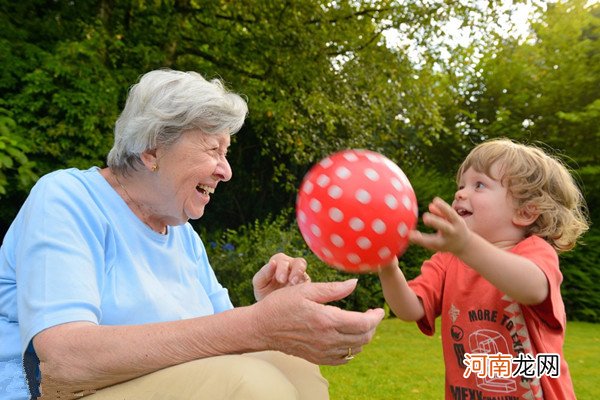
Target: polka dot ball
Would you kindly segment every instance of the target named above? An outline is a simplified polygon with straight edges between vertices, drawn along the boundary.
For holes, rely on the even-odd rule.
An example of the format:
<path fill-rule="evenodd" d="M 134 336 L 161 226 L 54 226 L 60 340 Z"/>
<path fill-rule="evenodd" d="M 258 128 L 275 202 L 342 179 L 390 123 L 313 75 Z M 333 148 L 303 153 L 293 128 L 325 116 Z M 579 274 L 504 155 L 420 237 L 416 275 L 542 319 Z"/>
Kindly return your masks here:
<path fill-rule="evenodd" d="M 305 176 L 299 190 L 296 203 L 296 215 L 300 231 L 309 248 L 325 263 L 335 268 L 351 273 L 376 272 L 379 266 L 387 264 L 395 257 L 402 255 L 408 246 L 408 232 L 415 227 L 418 214 L 417 200 L 409 180 L 397 165 L 381 154 L 367 150 L 345 150 L 330 155 L 313 166 Z"/>

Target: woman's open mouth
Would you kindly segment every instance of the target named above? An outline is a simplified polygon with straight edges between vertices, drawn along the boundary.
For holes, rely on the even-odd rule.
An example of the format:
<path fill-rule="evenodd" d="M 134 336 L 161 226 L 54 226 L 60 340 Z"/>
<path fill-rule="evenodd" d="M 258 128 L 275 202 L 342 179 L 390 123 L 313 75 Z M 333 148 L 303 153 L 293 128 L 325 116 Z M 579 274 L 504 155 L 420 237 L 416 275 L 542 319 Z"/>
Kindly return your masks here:
<path fill-rule="evenodd" d="M 200 193 L 205 195 L 209 195 L 213 193 L 215 189 L 212 187 L 205 185 L 199 184 L 196 186 L 196 190 Z"/>

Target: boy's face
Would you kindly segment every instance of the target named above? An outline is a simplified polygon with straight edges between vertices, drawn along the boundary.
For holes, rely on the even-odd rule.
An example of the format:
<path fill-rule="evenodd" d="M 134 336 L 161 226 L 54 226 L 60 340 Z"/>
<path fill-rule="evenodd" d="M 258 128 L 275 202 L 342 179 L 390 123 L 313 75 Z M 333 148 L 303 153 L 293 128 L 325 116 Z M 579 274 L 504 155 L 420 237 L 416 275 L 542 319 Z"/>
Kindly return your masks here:
<path fill-rule="evenodd" d="M 467 169 L 460 178 L 459 186 L 452 204 L 455 211 L 465 220 L 468 227 L 473 231 L 494 244 L 501 245 L 505 242 L 509 245 L 520 241 L 524 235 L 523 229 L 513 223 L 516 213 L 516 208 L 511 195 L 501 181 L 502 173 L 500 163 L 494 163 L 490 171 L 490 176 L 476 171 L 472 168 Z"/>

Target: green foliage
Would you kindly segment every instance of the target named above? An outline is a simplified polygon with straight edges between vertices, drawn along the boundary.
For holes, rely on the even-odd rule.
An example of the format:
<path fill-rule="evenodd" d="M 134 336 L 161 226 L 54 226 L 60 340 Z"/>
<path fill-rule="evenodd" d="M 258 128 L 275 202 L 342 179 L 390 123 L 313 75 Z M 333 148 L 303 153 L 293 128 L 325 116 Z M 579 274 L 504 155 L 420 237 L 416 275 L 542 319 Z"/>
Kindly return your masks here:
<path fill-rule="evenodd" d="M 0 106 L 0 196 L 7 194 L 7 186 L 11 183 L 5 171 L 17 171 L 17 180 L 16 185 L 22 190 L 26 189 L 37 177 L 32 170 L 34 163 L 29 160 L 26 154 L 28 149 L 20 137 L 13 133 L 16 127 L 16 123 L 11 117 L 9 112 Z"/>
<path fill-rule="evenodd" d="M 304 257 L 309 265 L 309 273 L 314 281 L 328 281 L 340 279 L 339 273 L 325 266 L 306 246 L 296 225 L 291 220 L 291 209 L 276 217 L 270 217 L 241 227 L 236 230 L 229 229 L 222 233 L 217 235 L 206 232 L 202 235 L 206 244 L 208 255 L 214 270 L 221 283 L 229 289 L 233 303 L 240 306 L 255 303 L 251 280 L 255 273 L 266 264 L 272 255 L 278 252 L 282 252 L 295 257 Z"/>
<path fill-rule="evenodd" d="M 64 43 L 57 47 L 55 54 L 46 54 L 42 66 L 26 75 L 22 80 L 24 88 L 11 99 L 12 109 L 18 119 L 19 127 L 18 133 L 30 143 L 30 151 L 39 162 L 42 173 L 58 167 L 74 167 L 85 168 L 91 165 L 104 165 L 104 159 L 113 142 L 112 129 L 118 113 L 118 83 L 112 78 L 112 74 L 102 65 L 103 53 L 107 51 L 99 42 L 103 39 L 99 37 L 90 37 L 89 41 Z"/>
<path fill-rule="evenodd" d="M 585 196 L 589 204 L 599 204 L 598 192 L 600 154 L 597 150 L 600 145 L 600 43 L 600 7 L 598 3 L 588 5 L 585 0 L 571 0 L 547 4 L 548 8 L 534 25 L 531 35 L 526 42 L 508 39 L 499 39 L 497 46 L 488 48 L 473 76 L 473 85 L 468 97 L 473 99 L 466 108 L 470 110 L 471 119 L 467 123 L 474 141 L 478 142 L 487 137 L 507 136 L 527 142 L 542 143 L 564 157 L 581 179 Z M 597 215 L 597 207 L 590 207 L 593 217 Z"/>
<path fill-rule="evenodd" d="M 42 0 L 19 2 L 0 0 L 0 49 L 7 57 L 0 59 L 0 87 L 6 90 L 7 107 L 14 114 L 19 134 L 28 143 L 30 155 L 41 174 L 58 167 L 102 164 L 112 138 L 112 126 L 129 85 L 142 73 L 154 68 L 165 67 L 199 71 L 209 78 L 220 77 L 249 98 L 250 116 L 230 153 L 237 179 L 225 187 L 221 201 L 213 206 L 222 212 L 207 221 L 222 228 L 240 226 L 289 206 L 298 183 L 309 164 L 335 150 L 350 147 L 364 147 L 386 152 L 402 149 L 407 162 L 419 163 L 420 147 L 445 133 L 443 110 L 453 101 L 429 62 L 414 66 L 404 45 L 388 48 L 385 32 L 394 27 L 426 48 L 429 38 L 443 36 L 442 21 L 479 12 L 467 2 L 425 4 L 420 1 L 398 2 L 313 1 L 279 2 L 249 1 L 159 1 L 111 2 L 101 1 L 48 3 Z M 479 20 L 465 18 L 467 25 Z M 434 52 L 427 61 L 436 61 Z"/>
<path fill-rule="evenodd" d="M 600 294 L 598 290 L 598 282 L 600 282 L 600 270 L 598 266 L 597 260 L 600 260 L 600 228 L 594 226 L 584 237 L 581 244 L 575 250 L 561 255 L 561 268 L 564 278 L 562 286 L 562 290 L 563 298 L 569 319 L 575 320 L 595 322 L 600 322 Z"/>

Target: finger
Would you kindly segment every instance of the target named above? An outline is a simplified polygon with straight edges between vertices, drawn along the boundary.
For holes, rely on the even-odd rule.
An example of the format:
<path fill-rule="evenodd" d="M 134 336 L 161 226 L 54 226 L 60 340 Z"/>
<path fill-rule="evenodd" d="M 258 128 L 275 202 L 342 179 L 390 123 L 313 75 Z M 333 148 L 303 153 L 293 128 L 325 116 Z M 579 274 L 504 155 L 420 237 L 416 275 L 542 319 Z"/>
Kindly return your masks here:
<path fill-rule="evenodd" d="M 334 321 L 334 326 L 337 332 L 345 336 L 346 341 L 349 341 L 349 344 L 360 344 L 367 343 L 377 326 L 381 321 L 385 314 L 382 308 L 368 310 L 364 312 L 349 311 L 340 309 L 336 307 L 329 306 L 335 310 L 329 310 Z"/>
<path fill-rule="evenodd" d="M 304 286 L 303 291 L 304 295 L 308 299 L 322 304 L 342 299 L 348 296 L 356 287 L 358 279 L 355 278 L 339 282 L 313 283 Z"/>
<path fill-rule="evenodd" d="M 434 250 L 440 249 L 444 242 L 444 237 L 440 235 L 436 234 L 425 234 L 417 231 L 413 231 L 415 232 L 409 234 L 409 240 L 413 243 L 426 248 Z"/>
<path fill-rule="evenodd" d="M 336 349 L 335 356 L 336 359 L 340 360 L 339 364 L 344 364 L 350 361 L 355 358 L 358 354 L 362 352 L 363 348 L 361 345 L 355 346 L 349 346 L 347 347 L 343 347 L 339 349 Z"/>
<path fill-rule="evenodd" d="M 439 211 L 446 219 L 452 223 L 460 219 L 460 217 L 457 212 L 453 208 L 453 207 L 442 199 L 437 196 L 433 201 L 435 206 Z"/>
<path fill-rule="evenodd" d="M 261 268 L 254 276 L 252 282 L 254 287 L 258 287 L 261 288 L 266 286 L 270 283 L 273 278 L 276 268 L 275 261 L 271 260 Z"/>
<path fill-rule="evenodd" d="M 423 224 L 443 233 L 448 232 L 451 227 L 451 225 L 447 219 L 443 216 L 438 216 L 427 212 L 423 214 Z"/>
<path fill-rule="evenodd" d="M 416 230 L 409 232 L 409 241 L 414 244 L 421 246 L 425 246 L 426 241 L 425 236 L 426 235 L 421 232 Z"/>
<path fill-rule="evenodd" d="M 302 258 L 293 258 L 290 264 L 289 280 L 292 285 L 294 285 L 305 282 L 310 281 L 310 278 L 306 272 L 307 265 L 306 261 Z"/>
<path fill-rule="evenodd" d="M 436 199 L 434 199 L 428 206 L 429 213 L 440 216 L 443 216 L 443 214 L 438 204 L 436 204 Z"/>
<path fill-rule="evenodd" d="M 282 284 L 286 284 L 288 281 L 290 274 L 290 263 L 288 259 L 283 260 L 279 259 L 281 260 L 276 261 L 276 267 L 275 278 L 278 283 Z"/>
<path fill-rule="evenodd" d="M 305 272 L 299 272 L 292 274 L 289 275 L 291 276 L 290 281 L 291 285 L 296 285 L 298 284 L 311 282 L 311 279 L 309 275 Z"/>

